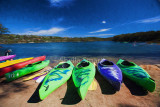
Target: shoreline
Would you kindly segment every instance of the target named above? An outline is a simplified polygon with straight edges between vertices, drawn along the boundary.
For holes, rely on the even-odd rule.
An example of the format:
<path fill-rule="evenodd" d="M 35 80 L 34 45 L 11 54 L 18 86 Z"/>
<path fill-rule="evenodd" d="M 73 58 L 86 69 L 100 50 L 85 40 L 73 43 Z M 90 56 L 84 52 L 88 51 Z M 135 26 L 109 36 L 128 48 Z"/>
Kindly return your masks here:
<path fill-rule="evenodd" d="M 60 41 L 48 42 L 30 42 L 27 44 L 39 43 L 58 43 L 71 42 L 97 42 L 99 41 L 94 41 L 90 40 L 92 41 Z M 26 44 L 28 43 L 26 42 L 23 42 L 19 43 L 5 43 L 8 44 Z M 103 41 L 107 41 L 105 40 L 101 40 L 100 42 Z M 115 42 L 114 40 L 113 42 Z M 0 42 L 0 44 L 1 44 L 1 43 Z"/>
<path fill-rule="evenodd" d="M 117 63 L 119 59 L 123 59 L 134 62 L 135 63 L 138 65 L 153 65 L 160 64 L 160 61 L 156 58 L 158 57 L 152 58 L 154 57 L 136 57 L 120 56 L 116 57 L 112 56 L 99 56 L 95 57 L 91 56 L 78 56 L 62 57 L 52 56 L 48 56 L 45 58 L 51 61 L 51 63 L 49 64 L 61 62 L 65 61 L 70 60 L 74 63 L 78 63 L 82 60 L 85 59 L 91 61 L 93 63 L 98 63 L 102 58 L 103 60 L 103 58 L 113 62 L 116 64 Z"/>
<path fill-rule="evenodd" d="M 103 41 L 107 41 L 118 42 L 125 43 L 125 42 L 129 43 L 133 43 L 135 42 L 124 41 L 120 41 L 106 40 L 99 40 L 97 41 L 98 40 L 93 41 L 95 40 L 92 40 L 88 41 L 59 41 L 47 42 L 49 41 L 43 42 L 24 42 L 16 43 L 18 42 L 12 43 L 2 43 L 4 44 L 0 43 L 0 45 L 2 45 L 5 44 L 3 45 L 10 44 L 28 44 L 41 43 L 58 43 L 71 42 L 98 42 L 99 41 L 99 42 Z M 142 41 L 144 42 L 138 41 L 135 43 L 140 43 L 153 44 L 160 45 L 160 42 L 148 41 L 144 41 L 146 42 Z M 4 48 L 1 46 L 0 46 L 0 48 Z"/>
<path fill-rule="evenodd" d="M 154 65 L 139 65 L 143 68 L 148 72 L 155 81 L 156 83 L 156 90 L 152 93 L 149 92 L 143 89 L 142 88 L 131 81 L 125 78 L 124 78 L 120 91 L 115 91 L 108 81 L 107 81 L 100 75 L 98 71 L 96 71 L 95 80 L 97 83 L 97 90 L 93 91 L 88 91 L 85 100 L 80 100 L 80 98 L 77 92 L 71 77 L 64 85 L 63 85 L 50 94 L 47 98 L 42 101 L 40 101 L 38 96 L 39 96 L 38 90 L 40 86 L 40 85 L 33 80 L 23 82 L 23 78 L 24 79 L 34 74 L 32 74 L 25 76 L 14 81 L 8 83 L 4 82 L 5 78 L 0 78 L 0 106 L 3 107 L 17 106 L 18 105 L 28 107 L 32 106 L 36 107 L 43 106 L 52 106 L 59 107 L 70 106 L 77 107 L 85 106 L 96 107 L 100 105 L 101 106 L 108 107 L 113 106 L 124 107 L 133 106 L 131 107 L 139 106 L 143 106 L 147 107 L 151 106 L 153 107 L 160 106 L 160 88 L 159 84 L 160 78 L 160 68 Z M 35 74 L 46 70 L 50 68 L 50 66 L 47 67 L 39 71 L 34 73 Z M 53 63 L 52 63 L 51 67 L 54 67 L 59 62 L 55 62 Z M 72 63 L 75 65 L 78 63 Z M 128 102 L 125 102 L 127 98 Z"/>

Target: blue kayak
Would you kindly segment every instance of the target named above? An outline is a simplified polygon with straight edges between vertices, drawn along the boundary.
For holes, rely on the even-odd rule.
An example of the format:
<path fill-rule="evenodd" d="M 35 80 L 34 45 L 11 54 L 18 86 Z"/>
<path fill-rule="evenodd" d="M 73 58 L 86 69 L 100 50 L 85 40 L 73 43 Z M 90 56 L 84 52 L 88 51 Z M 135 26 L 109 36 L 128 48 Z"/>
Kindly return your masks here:
<path fill-rule="evenodd" d="M 117 65 L 112 62 L 105 59 L 102 59 L 98 64 L 98 70 L 103 77 L 118 91 L 119 91 L 121 86 L 122 80 L 122 73 L 120 69 Z"/>

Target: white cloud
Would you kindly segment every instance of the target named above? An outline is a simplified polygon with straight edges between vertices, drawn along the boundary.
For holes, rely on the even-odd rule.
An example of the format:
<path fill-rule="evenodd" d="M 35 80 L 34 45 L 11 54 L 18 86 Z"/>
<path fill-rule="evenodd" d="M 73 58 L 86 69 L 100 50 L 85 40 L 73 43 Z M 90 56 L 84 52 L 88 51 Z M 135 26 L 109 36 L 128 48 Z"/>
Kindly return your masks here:
<path fill-rule="evenodd" d="M 84 35 L 86 36 L 91 37 L 98 36 L 96 37 L 101 36 L 112 36 L 117 34 L 98 34 L 96 35 Z"/>
<path fill-rule="evenodd" d="M 54 27 L 52 28 L 51 28 L 47 30 L 31 31 L 29 31 L 25 33 L 22 34 L 33 35 L 51 35 L 67 30 L 64 28 L 60 28 Z"/>
<path fill-rule="evenodd" d="M 108 31 L 112 28 L 107 28 L 109 29 L 101 29 L 96 31 L 90 32 L 88 33 L 95 33 Z"/>
<path fill-rule="evenodd" d="M 136 23 L 153 23 L 160 22 L 160 16 L 156 16 L 156 17 L 149 18 L 141 20 L 136 21 Z"/>
<path fill-rule="evenodd" d="M 74 0 L 47 0 L 50 2 L 51 6 L 58 7 L 63 7 L 68 6 L 72 4 Z"/>
<path fill-rule="evenodd" d="M 103 24 L 107 23 L 105 22 L 107 21 L 102 21 Z"/>
<path fill-rule="evenodd" d="M 149 23 L 153 23 L 160 22 L 160 16 L 156 16 L 156 17 L 149 18 L 140 20 L 133 21 L 125 23 L 123 23 L 114 27 L 112 27 L 112 28 L 124 26 L 131 24 L 140 23 L 146 24 Z"/>

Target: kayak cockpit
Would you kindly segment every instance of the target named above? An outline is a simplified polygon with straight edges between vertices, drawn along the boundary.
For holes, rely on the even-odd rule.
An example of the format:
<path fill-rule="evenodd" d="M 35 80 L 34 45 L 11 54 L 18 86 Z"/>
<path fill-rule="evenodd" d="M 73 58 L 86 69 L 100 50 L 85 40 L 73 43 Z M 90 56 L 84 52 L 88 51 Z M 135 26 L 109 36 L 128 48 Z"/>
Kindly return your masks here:
<path fill-rule="evenodd" d="M 66 68 L 70 67 L 70 64 L 66 63 L 62 63 L 64 64 L 60 64 L 57 68 Z"/>
<path fill-rule="evenodd" d="M 113 66 L 114 64 L 114 63 L 106 60 L 100 63 L 102 66 Z"/>
<path fill-rule="evenodd" d="M 78 65 L 78 68 L 83 67 L 89 66 L 89 62 L 83 61 Z"/>
<path fill-rule="evenodd" d="M 120 64 L 127 66 L 133 66 L 135 65 L 131 62 L 124 60 L 126 61 L 124 61 Z"/>

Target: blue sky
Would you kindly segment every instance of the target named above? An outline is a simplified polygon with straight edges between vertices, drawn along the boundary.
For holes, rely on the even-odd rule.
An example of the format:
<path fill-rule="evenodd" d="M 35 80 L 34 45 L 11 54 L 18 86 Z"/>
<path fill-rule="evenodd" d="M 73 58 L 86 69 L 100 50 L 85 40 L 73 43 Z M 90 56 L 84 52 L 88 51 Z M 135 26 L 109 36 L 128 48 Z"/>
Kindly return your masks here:
<path fill-rule="evenodd" d="M 50 36 L 73 37 L 109 37 L 121 34 L 140 32 L 149 31 L 155 31 L 160 30 L 160 0 L 0 0 L 0 22 L 6 27 L 14 34 L 22 34 Z"/>

